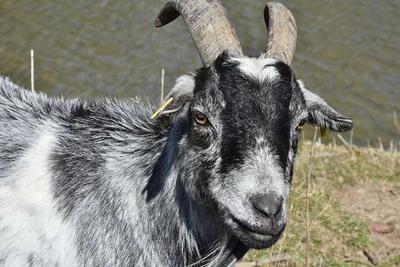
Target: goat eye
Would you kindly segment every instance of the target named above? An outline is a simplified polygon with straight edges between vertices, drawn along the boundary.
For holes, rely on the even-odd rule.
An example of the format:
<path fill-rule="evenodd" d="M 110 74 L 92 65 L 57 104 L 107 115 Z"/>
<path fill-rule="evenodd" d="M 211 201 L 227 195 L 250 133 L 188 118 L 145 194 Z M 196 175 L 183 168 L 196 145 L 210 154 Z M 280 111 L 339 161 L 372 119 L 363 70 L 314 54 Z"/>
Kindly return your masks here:
<path fill-rule="evenodd" d="M 296 126 L 296 130 L 300 131 L 304 126 L 306 122 L 307 121 L 303 120 Z"/>
<path fill-rule="evenodd" d="M 202 125 L 200 126 L 204 126 L 208 124 L 208 120 L 206 116 L 205 115 L 200 113 L 196 113 L 194 116 L 194 118 L 197 124 Z"/>

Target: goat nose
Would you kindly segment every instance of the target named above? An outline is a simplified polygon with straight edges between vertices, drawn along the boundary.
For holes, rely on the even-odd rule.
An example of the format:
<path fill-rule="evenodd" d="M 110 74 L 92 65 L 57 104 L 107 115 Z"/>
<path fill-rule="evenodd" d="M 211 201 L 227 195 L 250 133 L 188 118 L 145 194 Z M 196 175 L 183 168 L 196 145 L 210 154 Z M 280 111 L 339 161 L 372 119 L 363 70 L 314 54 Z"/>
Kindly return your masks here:
<path fill-rule="evenodd" d="M 282 209 L 283 201 L 283 197 L 278 195 L 274 193 L 267 193 L 269 194 L 255 196 L 252 200 L 253 206 L 254 204 L 255 209 L 262 213 L 264 215 L 271 219 L 275 219 L 280 213 Z"/>

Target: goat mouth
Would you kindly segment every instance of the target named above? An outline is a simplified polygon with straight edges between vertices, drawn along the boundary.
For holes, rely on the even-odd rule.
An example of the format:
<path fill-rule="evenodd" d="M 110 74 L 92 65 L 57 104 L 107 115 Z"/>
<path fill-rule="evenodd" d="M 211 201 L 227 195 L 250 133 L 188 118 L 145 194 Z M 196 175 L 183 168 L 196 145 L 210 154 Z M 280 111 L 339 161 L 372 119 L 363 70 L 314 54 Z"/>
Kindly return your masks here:
<path fill-rule="evenodd" d="M 283 227 L 276 233 L 270 233 L 263 229 L 256 228 L 249 225 L 248 223 L 238 219 L 231 215 L 227 221 L 227 223 L 231 229 L 234 235 L 245 245 L 250 248 L 257 248 L 255 249 L 267 248 L 271 246 L 276 242 L 277 242 L 279 238 L 285 227 Z"/>
<path fill-rule="evenodd" d="M 257 229 L 252 227 L 246 222 L 242 221 L 238 219 L 233 216 L 232 217 L 232 221 L 241 229 L 247 232 L 248 232 L 259 235 L 264 236 L 274 236 L 270 234 L 265 230 L 263 229 Z"/>

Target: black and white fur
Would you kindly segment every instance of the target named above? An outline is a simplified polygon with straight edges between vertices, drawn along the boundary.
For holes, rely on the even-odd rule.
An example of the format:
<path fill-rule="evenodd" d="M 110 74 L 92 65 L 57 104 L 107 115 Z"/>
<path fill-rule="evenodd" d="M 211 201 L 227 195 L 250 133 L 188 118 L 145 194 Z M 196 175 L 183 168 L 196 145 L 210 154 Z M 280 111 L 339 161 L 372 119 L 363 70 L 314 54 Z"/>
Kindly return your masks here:
<path fill-rule="evenodd" d="M 6 78 L 0 78 L 0 266 L 136 266 L 233 265 L 251 248 L 265 248 L 277 241 L 287 222 L 287 203 L 299 133 L 298 125 L 304 122 L 320 125 L 335 131 L 343 131 L 352 128 L 352 121 L 336 112 L 319 97 L 304 88 L 287 65 L 271 58 L 232 57 L 223 52 L 212 66 L 179 78 L 170 95 L 174 97 L 173 103 L 155 120 L 150 119 L 151 107 L 128 100 L 107 99 L 88 101 L 49 98 L 43 94 L 30 92 L 15 85 Z M 267 215 L 271 198 L 280 205 L 273 218 Z M 197 113 L 208 117 L 208 125 L 200 125 L 194 121 Z"/>

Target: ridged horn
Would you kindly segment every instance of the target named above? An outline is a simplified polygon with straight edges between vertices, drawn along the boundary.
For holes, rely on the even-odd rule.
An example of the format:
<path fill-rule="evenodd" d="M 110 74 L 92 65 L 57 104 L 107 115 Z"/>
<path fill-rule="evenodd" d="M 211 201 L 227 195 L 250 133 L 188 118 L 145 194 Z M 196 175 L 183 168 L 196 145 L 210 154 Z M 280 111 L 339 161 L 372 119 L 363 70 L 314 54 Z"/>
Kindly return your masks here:
<path fill-rule="evenodd" d="M 175 0 L 167 3 L 162 9 L 156 19 L 155 24 L 157 28 L 166 25 L 182 15 L 185 22 L 198 49 L 201 58 L 205 66 L 211 65 L 221 52 L 226 51 L 234 55 L 242 55 L 242 50 L 235 29 L 229 19 L 226 11 L 219 0 Z"/>
<path fill-rule="evenodd" d="M 266 50 L 265 51 L 265 57 L 272 57 L 282 61 L 287 64 L 290 65 L 294 55 L 296 44 L 297 32 L 297 28 L 295 20 L 291 12 L 283 5 L 279 3 L 273 2 L 268 2 L 264 10 L 264 19 L 268 30 Z"/>

